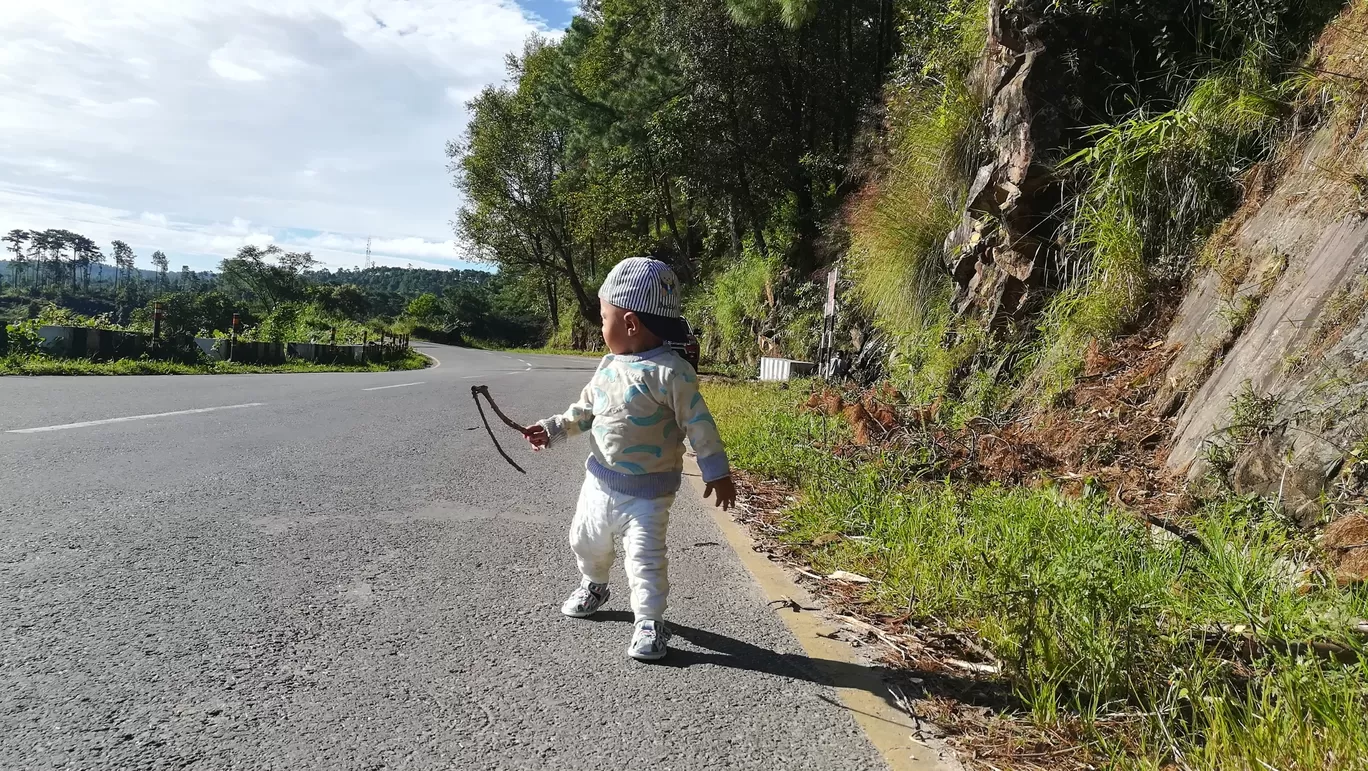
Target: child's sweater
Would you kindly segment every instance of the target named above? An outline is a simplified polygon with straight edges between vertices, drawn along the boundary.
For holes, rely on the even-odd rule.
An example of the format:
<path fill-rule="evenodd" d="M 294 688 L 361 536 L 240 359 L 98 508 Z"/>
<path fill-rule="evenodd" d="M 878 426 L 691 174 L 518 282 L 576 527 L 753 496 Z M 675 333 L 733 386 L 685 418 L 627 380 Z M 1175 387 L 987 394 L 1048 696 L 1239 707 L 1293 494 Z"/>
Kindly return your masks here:
<path fill-rule="evenodd" d="M 643 498 L 656 498 L 675 493 L 680 486 L 685 435 L 693 447 L 705 482 L 712 482 L 730 475 L 729 463 L 718 431 L 700 391 L 693 368 L 667 345 L 635 355 L 606 355 L 578 401 L 564 413 L 538 422 L 548 432 L 550 447 L 569 436 L 589 431 L 591 452 L 586 469 L 612 490 Z"/>

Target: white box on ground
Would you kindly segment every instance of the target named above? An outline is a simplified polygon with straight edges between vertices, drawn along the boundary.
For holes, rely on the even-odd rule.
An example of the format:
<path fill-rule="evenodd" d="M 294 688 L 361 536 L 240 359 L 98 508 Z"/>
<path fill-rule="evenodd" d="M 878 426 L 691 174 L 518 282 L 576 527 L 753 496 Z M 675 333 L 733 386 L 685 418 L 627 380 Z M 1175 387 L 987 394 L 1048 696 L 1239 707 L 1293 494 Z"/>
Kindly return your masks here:
<path fill-rule="evenodd" d="M 759 380 L 764 381 L 787 381 L 794 378 L 812 374 L 815 368 L 815 363 L 782 358 L 762 357 L 760 361 L 760 369 Z"/>

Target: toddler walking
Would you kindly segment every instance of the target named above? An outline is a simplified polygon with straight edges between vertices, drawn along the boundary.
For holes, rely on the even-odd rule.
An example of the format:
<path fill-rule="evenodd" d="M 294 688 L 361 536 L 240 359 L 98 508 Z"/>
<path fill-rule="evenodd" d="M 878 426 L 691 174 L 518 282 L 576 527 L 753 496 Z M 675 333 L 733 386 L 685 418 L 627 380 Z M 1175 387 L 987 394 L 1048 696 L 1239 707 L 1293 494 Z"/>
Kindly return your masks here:
<path fill-rule="evenodd" d="M 567 411 L 529 427 L 528 438 L 536 449 L 555 446 L 570 435 L 590 433 L 590 457 L 568 538 L 582 576 L 581 584 L 562 605 L 562 613 L 574 617 L 589 617 L 609 600 L 609 574 L 616 540 L 621 537 L 635 627 L 627 655 L 640 660 L 658 660 L 666 654 L 670 634 L 663 620 L 669 588 L 666 536 L 670 507 L 681 483 L 685 435 L 694 449 L 705 485 L 705 498 L 715 494 L 715 504 L 729 510 L 736 495 L 724 446 L 699 389 L 695 370 L 667 344 L 685 340 L 677 277 L 667 265 L 652 259 L 637 257 L 624 260 L 613 267 L 599 291 L 604 339 L 609 351 L 578 399 Z"/>

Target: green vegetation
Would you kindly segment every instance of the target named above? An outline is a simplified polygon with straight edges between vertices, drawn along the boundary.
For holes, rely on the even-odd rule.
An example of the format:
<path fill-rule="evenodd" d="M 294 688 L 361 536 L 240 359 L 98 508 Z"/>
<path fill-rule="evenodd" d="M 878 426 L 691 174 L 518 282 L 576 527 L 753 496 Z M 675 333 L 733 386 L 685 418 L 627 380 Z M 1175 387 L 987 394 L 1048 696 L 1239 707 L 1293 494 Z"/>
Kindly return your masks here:
<path fill-rule="evenodd" d="M 327 364 L 293 360 L 277 365 L 261 365 L 226 362 L 187 363 L 144 358 L 107 361 L 61 358 L 39 355 L 13 355 L 0 358 L 0 375 L 173 375 L 228 374 L 314 373 L 333 372 L 378 372 L 420 369 L 430 365 L 429 359 L 416 353 L 409 354 L 392 362 L 360 364 Z"/>
<path fill-rule="evenodd" d="M 892 373 L 908 391 L 927 397 L 959 397 L 970 379 L 987 373 L 1000 400 L 1055 399 L 1072 384 L 1090 344 L 1110 340 L 1153 308 L 1154 291 L 1174 287 L 1218 222 L 1240 203 L 1249 170 L 1272 157 L 1291 126 L 1314 122 L 1320 103 L 1351 98 L 1346 81 L 1300 65 L 1312 40 L 1344 4 L 1335 0 L 1290 5 L 1273 0 L 1196 5 L 1182 2 L 1025 2 L 1019 10 L 1067 63 L 1063 69 L 1044 64 L 1031 73 L 1043 95 L 1033 145 L 1037 189 L 1059 190 L 1031 232 L 1052 240 L 1060 255 L 1037 268 L 1046 291 L 1027 308 L 1031 317 L 987 332 L 972 314 L 961 318 L 951 307 L 942 243 L 959 220 L 965 191 L 981 165 L 1003 148 L 981 147 L 981 95 L 967 90 L 985 35 L 984 2 L 944 0 L 901 3 L 904 55 L 884 86 L 885 128 L 868 183 L 848 204 L 850 294 L 894 340 L 901 355 Z M 1007 5 L 1003 17 L 1010 26 L 1017 11 Z"/>
<path fill-rule="evenodd" d="M 227 337 L 235 314 L 241 323 L 240 338 L 246 341 L 359 343 L 378 340 L 382 334 L 415 336 L 453 344 L 475 339 L 498 345 L 526 345 L 544 339 L 546 324 L 515 282 L 486 271 L 443 271 L 382 268 L 332 272 L 318 269 L 310 253 L 288 252 L 274 245 L 263 248 L 246 245 L 233 257 L 223 260 L 218 273 L 195 273 L 186 268 L 173 277 L 164 253 L 152 254 L 155 272 L 137 270 L 134 250 L 122 241 L 111 245 L 115 268 L 106 272 L 103 253 L 86 237 L 64 230 L 36 231 L 13 230 L 3 239 L 12 259 L 0 265 L 0 301 L 0 321 L 93 327 L 150 334 L 154 327 L 154 304 L 162 307 L 161 334 L 168 342 L 161 353 L 186 365 L 200 365 L 190 337 Z"/>
<path fill-rule="evenodd" d="M 615 0 L 585 5 L 558 42 L 532 41 L 510 65 L 511 84 L 487 88 L 469 104 L 472 117 L 466 136 L 448 146 L 454 173 L 467 203 L 456 219 L 461 239 L 510 278 L 545 297 L 546 316 L 558 323 L 553 343 L 585 348 L 599 321 L 594 289 L 608 269 L 623 257 L 649 253 L 671 264 L 690 287 L 689 307 L 709 359 L 753 361 L 763 336 L 787 352 L 805 356 L 816 344 L 813 308 L 820 304 L 820 283 L 812 278 L 828 259 L 821 241 L 823 224 L 837 214 L 850 188 L 850 160 L 859 140 L 861 115 L 875 103 L 895 55 L 899 4 L 884 0 L 854 0 L 840 3 L 737 0 Z"/>
<path fill-rule="evenodd" d="M 908 454 L 872 450 L 836 457 L 813 440 L 841 436 L 837 421 L 796 412 L 799 390 L 707 382 L 705 392 L 736 466 L 801 487 L 801 501 L 785 514 L 783 538 L 821 572 L 842 569 L 873 577 L 866 594 L 872 609 L 974 636 L 1002 665 L 1002 677 L 1020 700 L 1019 716 L 1041 726 L 1076 727 L 1098 761 L 1119 768 L 1257 769 L 1360 769 L 1368 756 L 1368 647 L 1351 625 L 1368 614 L 1368 588 L 1341 589 L 1323 577 L 1301 578 L 1296 568 L 1312 556 L 1314 547 L 1259 499 L 1229 498 L 1212 501 L 1197 515 L 1196 545 L 1153 537 L 1140 520 L 1111 508 L 1104 497 L 1071 498 L 1051 489 L 969 488 L 913 481 Z M 1298 645 L 1312 641 L 1335 647 L 1341 660 L 1333 662 Z"/>
<path fill-rule="evenodd" d="M 541 348 L 503 348 L 499 349 L 510 353 L 519 354 L 575 356 L 583 358 L 601 358 L 606 351 L 600 350 L 590 350 L 567 348 L 543 347 Z"/>
<path fill-rule="evenodd" d="M 1086 268 L 1070 287 L 1054 298 L 1045 314 L 1047 331 L 1037 365 L 1046 396 L 1053 398 L 1067 388 L 1081 369 L 1084 351 L 1093 340 L 1109 340 L 1138 316 L 1154 281 L 1172 280 L 1191 261 L 1202 238 L 1240 202 L 1242 175 L 1271 152 L 1280 118 L 1291 112 L 1278 86 L 1267 79 L 1269 63 L 1252 53 L 1223 70 L 1193 82 L 1180 106 L 1155 115 L 1144 109 L 1118 123 L 1094 127 L 1087 132 L 1092 144 L 1064 161 L 1078 166 L 1087 182 L 1073 226 L 1072 248 Z"/>
<path fill-rule="evenodd" d="M 941 263 L 943 242 L 960 213 L 972 164 L 970 146 L 977 106 L 964 81 L 983 47 L 986 32 L 985 1 L 957 0 L 926 9 L 908 29 L 911 44 L 902 77 L 886 88 L 886 108 L 889 114 L 886 155 L 878 176 L 849 205 L 850 248 L 847 260 L 853 280 L 852 295 L 873 313 L 878 325 L 909 341 L 944 323 L 948 286 Z"/>

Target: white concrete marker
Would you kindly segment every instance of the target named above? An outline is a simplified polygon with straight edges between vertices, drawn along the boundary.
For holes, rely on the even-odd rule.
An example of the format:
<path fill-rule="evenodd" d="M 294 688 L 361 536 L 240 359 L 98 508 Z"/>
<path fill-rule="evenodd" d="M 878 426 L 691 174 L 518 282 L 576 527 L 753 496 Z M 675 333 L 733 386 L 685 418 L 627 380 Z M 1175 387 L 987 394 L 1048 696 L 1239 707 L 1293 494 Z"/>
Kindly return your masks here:
<path fill-rule="evenodd" d="M 66 424 L 32 428 L 10 430 L 6 433 L 36 433 L 79 428 L 173 416 L 206 413 L 225 410 L 264 406 L 266 403 L 247 403 L 243 404 L 185 410 L 162 413 L 140 415 L 88 421 Z"/>
<path fill-rule="evenodd" d="M 401 384 L 389 385 L 377 387 L 362 389 L 364 391 L 372 391 L 420 385 L 424 384 L 425 380 L 417 382 Z"/>

